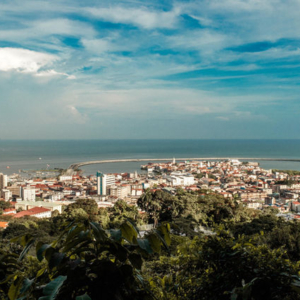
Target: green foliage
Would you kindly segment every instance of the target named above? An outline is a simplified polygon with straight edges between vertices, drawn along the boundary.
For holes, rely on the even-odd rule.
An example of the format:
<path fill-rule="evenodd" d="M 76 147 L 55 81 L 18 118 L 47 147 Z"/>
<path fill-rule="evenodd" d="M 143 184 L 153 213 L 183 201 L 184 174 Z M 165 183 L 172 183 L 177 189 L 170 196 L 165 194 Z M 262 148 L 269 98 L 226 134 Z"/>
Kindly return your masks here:
<path fill-rule="evenodd" d="M 45 296 L 39 298 L 39 300 L 54 300 L 58 294 L 60 289 L 64 283 L 64 282 L 67 278 L 67 276 L 58 276 L 58 277 L 48 283 L 43 289 L 43 293 Z"/>
<path fill-rule="evenodd" d="M 160 191 L 153 192 L 147 191 L 138 201 L 138 206 L 147 213 L 141 214 L 137 207 L 127 205 L 124 201 L 118 201 L 114 207 L 106 209 L 98 209 L 93 201 L 83 199 L 66 208 L 64 213 L 45 220 L 29 217 L 11 220 L 7 229 L 3 230 L 0 245 L 0 299 L 74 299 L 78 300 L 101 299 L 177 299 L 226 300 L 232 299 L 261 300 L 275 299 L 295 300 L 299 299 L 300 285 L 300 225 L 297 221 L 287 222 L 276 216 L 276 210 L 266 209 L 262 211 L 246 208 L 235 199 L 225 198 L 211 191 L 189 192 L 178 188 L 175 195 Z M 149 222 L 155 225 L 152 231 L 139 232 L 137 226 Z M 203 233 L 199 231 L 203 226 L 208 230 Z"/>
<path fill-rule="evenodd" d="M 34 242 L 33 236 L 26 235 L 11 241 L 24 247 L 20 255 L 14 253 L 3 255 L 0 258 L 2 290 L 12 300 L 22 297 L 45 300 L 60 299 L 88 299 L 88 295 L 92 299 L 152 299 L 151 293 L 147 288 L 147 284 L 139 273 L 143 262 L 142 257 L 146 258 L 154 252 L 159 253 L 162 247 L 167 248 L 170 240 L 169 235 L 170 229 L 168 224 L 163 224 L 143 238 L 138 236 L 138 230 L 130 221 L 126 221 L 121 227 L 118 234 L 105 231 L 98 223 L 87 220 L 83 222 L 81 221 L 65 222 L 61 236 L 50 244 L 38 242 L 36 246 L 36 256 L 41 264 L 35 271 L 32 280 L 23 276 L 28 273 L 27 264 L 21 262 Z"/>
<path fill-rule="evenodd" d="M 124 221 L 129 219 L 136 223 L 137 225 L 141 225 L 145 224 L 147 216 L 144 216 L 140 214 L 137 207 L 136 206 L 128 205 L 125 201 L 121 200 L 118 200 L 113 207 L 109 208 L 106 210 L 108 219 L 107 222 L 107 226 L 112 227 L 110 228 L 120 227 L 120 226 Z"/>
<path fill-rule="evenodd" d="M 2 214 L 3 210 L 4 210 L 11 207 L 11 206 L 10 202 L 0 200 L 0 214 Z"/>
<path fill-rule="evenodd" d="M 149 189 L 138 199 L 138 206 L 149 214 L 149 221 L 155 224 L 153 225 L 157 227 L 162 206 L 162 203 L 172 196 L 168 193 L 158 190 L 154 193 L 151 193 Z"/>
<path fill-rule="evenodd" d="M 166 221 L 172 223 L 173 230 L 178 234 L 184 234 L 191 237 L 197 234 L 197 231 L 200 225 L 211 226 L 222 223 L 227 224 L 234 222 L 250 221 L 261 213 L 257 210 L 245 208 L 237 203 L 236 201 L 229 198 L 225 198 L 220 195 L 213 193 L 199 194 L 178 189 L 176 196 L 170 194 L 159 190 L 152 193 L 148 190 L 138 201 L 138 206 L 149 214 L 149 221 L 157 225 L 160 222 Z"/>
<path fill-rule="evenodd" d="M 217 177 L 211 173 L 209 173 L 208 176 L 208 178 L 215 180 L 217 179 Z"/>
<path fill-rule="evenodd" d="M 70 219 L 74 219 L 74 215 L 71 213 L 75 210 L 73 209 L 81 209 L 84 210 L 91 220 L 93 220 L 97 217 L 94 216 L 98 215 L 98 206 L 95 200 L 87 199 L 78 199 L 76 202 L 71 204 L 67 206 L 64 212 Z M 82 211 L 80 210 L 80 214 L 82 214 Z"/>
<path fill-rule="evenodd" d="M 222 230 L 217 235 L 202 238 L 196 237 L 192 240 L 189 240 L 177 247 L 177 256 L 161 258 L 152 265 L 147 265 L 154 271 L 146 272 L 149 281 L 157 297 L 161 299 L 199 299 L 203 300 L 242 299 L 300 299 L 299 295 L 295 288 L 300 282 L 298 275 L 299 266 L 287 259 L 286 254 L 282 249 L 271 250 L 265 245 L 260 245 L 260 236 L 249 238 L 242 236 L 236 239 L 227 232 Z"/>
<path fill-rule="evenodd" d="M 202 173 L 200 173 L 195 176 L 197 179 L 200 179 L 204 177 L 205 175 Z"/>
<path fill-rule="evenodd" d="M 297 183 L 298 182 L 288 179 L 284 179 L 286 180 L 277 181 L 276 184 L 278 184 L 290 186 Z"/>
<path fill-rule="evenodd" d="M 300 175 L 300 171 L 294 170 L 284 170 L 272 169 L 272 173 L 280 172 L 281 173 L 286 173 L 290 176 L 296 175 Z"/>

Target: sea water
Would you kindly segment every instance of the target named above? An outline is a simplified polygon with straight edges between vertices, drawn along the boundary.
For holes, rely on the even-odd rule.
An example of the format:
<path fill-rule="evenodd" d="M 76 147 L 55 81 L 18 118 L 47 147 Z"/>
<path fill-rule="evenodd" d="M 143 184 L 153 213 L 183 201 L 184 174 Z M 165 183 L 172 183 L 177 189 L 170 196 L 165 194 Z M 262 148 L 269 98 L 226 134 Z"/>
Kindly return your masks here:
<path fill-rule="evenodd" d="M 219 157 L 230 158 L 243 157 L 272 158 L 287 158 L 300 159 L 300 140 L 170 140 L 167 139 L 163 140 L 0 140 L 0 172 L 7 174 L 17 173 L 21 170 L 35 170 L 61 168 L 65 168 L 74 163 L 97 160 L 116 159 L 123 159 L 148 158 L 153 161 L 157 158 L 177 158 L 182 157 L 186 158 L 199 157 Z M 83 166 L 82 168 L 85 174 L 95 174 L 98 169 L 106 173 L 127 172 L 139 171 L 141 165 L 148 162 L 125 162 L 123 163 L 114 163 Z M 300 162 L 259 161 L 260 165 L 264 168 L 269 169 L 271 168 L 300 170 Z"/>

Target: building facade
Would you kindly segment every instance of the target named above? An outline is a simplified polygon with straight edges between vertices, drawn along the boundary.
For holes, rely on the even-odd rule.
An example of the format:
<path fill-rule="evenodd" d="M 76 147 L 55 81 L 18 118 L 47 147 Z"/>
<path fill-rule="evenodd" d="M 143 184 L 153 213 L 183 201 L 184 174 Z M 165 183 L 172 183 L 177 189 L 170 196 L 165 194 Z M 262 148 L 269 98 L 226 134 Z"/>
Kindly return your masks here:
<path fill-rule="evenodd" d="M 131 193 L 131 189 L 129 185 L 125 185 L 127 186 L 111 186 L 109 189 L 110 195 L 113 196 L 117 197 L 122 199 L 126 197 Z"/>
<path fill-rule="evenodd" d="M 107 195 L 107 189 L 112 186 L 115 185 L 115 176 L 113 175 L 108 174 L 104 174 L 100 172 L 97 172 L 97 194 L 100 195 L 104 196 Z"/>
<path fill-rule="evenodd" d="M 7 175 L 3 175 L 5 174 L 0 173 L 0 192 L 3 188 L 4 190 L 7 186 Z"/>
<path fill-rule="evenodd" d="M 25 187 L 23 187 L 22 190 L 22 200 L 25 201 L 36 201 L 36 195 L 35 188 Z"/>

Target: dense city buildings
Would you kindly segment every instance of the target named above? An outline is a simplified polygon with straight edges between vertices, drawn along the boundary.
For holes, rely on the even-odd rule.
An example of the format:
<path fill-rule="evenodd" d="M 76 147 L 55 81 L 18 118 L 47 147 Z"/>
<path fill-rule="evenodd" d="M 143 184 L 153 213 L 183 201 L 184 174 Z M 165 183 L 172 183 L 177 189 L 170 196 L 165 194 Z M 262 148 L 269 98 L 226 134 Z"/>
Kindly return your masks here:
<path fill-rule="evenodd" d="M 33 215 L 35 207 L 46 209 L 39 217 L 49 216 L 54 211 L 61 213 L 65 207 L 78 199 L 93 199 L 97 202 L 99 207 L 112 207 L 117 200 L 121 199 L 132 205 L 136 205 L 137 199 L 147 190 L 155 191 L 159 189 L 175 195 L 179 189 L 194 191 L 206 191 L 219 194 L 226 198 L 231 198 L 241 203 L 246 207 L 257 209 L 261 209 L 265 207 L 275 207 L 285 218 L 300 218 L 300 208 L 300 172 L 292 171 L 264 170 L 257 162 L 242 162 L 237 159 L 217 161 L 178 161 L 174 160 L 170 162 L 150 163 L 141 166 L 142 171 L 138 173 L 123 173 L 105 174 L 99 171 L 96 175 L 83 176 L 80 171 L 73 175 L 60 175 L 56 177 L 44 178 L 24 178 L 16 174 L 8 176 L 0 174 L 1 186 L 1 201 L 10 201 L 15 209 L 2 212 L 13 215 L 18 211 L 29 211 L 27 215 Z"/>

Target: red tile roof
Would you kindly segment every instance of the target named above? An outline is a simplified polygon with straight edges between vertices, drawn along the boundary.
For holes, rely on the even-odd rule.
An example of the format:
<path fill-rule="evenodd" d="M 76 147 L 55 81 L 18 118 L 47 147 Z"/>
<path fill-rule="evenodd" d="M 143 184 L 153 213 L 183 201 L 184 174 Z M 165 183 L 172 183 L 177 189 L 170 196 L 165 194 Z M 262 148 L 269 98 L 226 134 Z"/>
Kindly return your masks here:
<path fill-rule="evenodd" d="M 34 208 L 24 211 L 22 211 L 14 215 L 15 218 L 18 218 L 26 216 L 33 216 L 41 213 L 50 211 L 50 209 L 48 209 L 41 207 L 34 207 Z"/>
<path fill-rule="evenodd" d="M 4 209 L 3 214 L 10 214 L 15 213 L 16 209 L 15 211 L 15 208 L 6 208 L 8 209 Z"/>
<path fill-rule="evenodd" d="M 3 228 L 4 229 L 8 226 L 8 222 L 0 222 L 0 228 Z"/>

